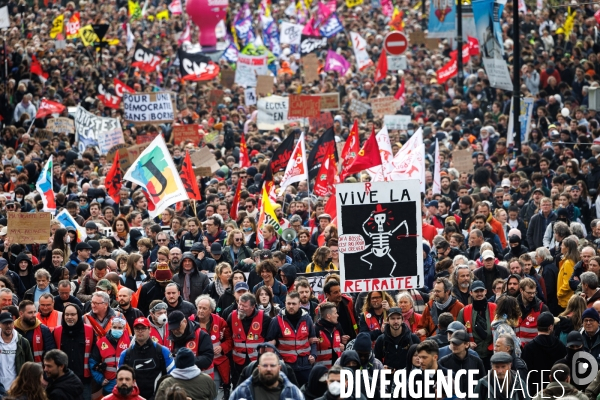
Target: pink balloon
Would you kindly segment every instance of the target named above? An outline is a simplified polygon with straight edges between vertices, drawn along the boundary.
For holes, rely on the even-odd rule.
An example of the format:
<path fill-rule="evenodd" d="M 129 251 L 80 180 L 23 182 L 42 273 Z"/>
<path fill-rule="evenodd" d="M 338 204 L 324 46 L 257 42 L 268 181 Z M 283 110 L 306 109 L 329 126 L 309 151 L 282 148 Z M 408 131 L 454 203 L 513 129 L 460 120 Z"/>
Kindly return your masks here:
<path fill-rule="evenodd" d="M 228 0 L 188 0 L 186 6 L 186 10 L 191 19 L 199 28 L 199 42 L 201 46 L 216 46 L 217 40 L 215 30 L 216 25 L 223 19 L 226 17 L 228 4 Z"/>

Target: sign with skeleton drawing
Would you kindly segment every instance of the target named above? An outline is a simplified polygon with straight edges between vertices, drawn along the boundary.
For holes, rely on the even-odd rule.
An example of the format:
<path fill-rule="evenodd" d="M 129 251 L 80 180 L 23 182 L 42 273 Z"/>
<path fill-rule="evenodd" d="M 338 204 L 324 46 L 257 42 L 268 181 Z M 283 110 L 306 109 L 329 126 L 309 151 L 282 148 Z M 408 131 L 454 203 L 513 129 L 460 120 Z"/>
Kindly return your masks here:
<path fill-rule="evenodd" d="M 341 284 L 343 292 L 365 292 L 377 290 L 390 290 L 415 289 L 423 286 L 423 264 L 420 180 L 403 180 L 388 182 L 367 182 L 336 185 Z"/>

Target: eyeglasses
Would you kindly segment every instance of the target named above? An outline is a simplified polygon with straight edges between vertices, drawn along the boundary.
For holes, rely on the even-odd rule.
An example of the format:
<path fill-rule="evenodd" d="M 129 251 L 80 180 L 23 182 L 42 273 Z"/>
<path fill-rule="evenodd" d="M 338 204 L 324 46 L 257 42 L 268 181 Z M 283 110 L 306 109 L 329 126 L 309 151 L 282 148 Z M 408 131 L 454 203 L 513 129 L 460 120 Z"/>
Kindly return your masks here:
<path fill-rule="evenodd" d="M 245 207 L 246 209 L 250 209 L 253 208 L 253 205 L 246 205 Z"/>
<path fill-rule="evenodd" d="M 206 223 L 205 226 L 214 226 L 214 224 L 210 223 Z"/>
<path fill-rule="evenodd" d="M 106 304 L 105 302 L 93 302 L 92 300 L 91 304 L 94 305 L 98 305 L 96 306 Z"/>
<path fill-rule="evenodd" d="M 244 239 L 242 238 L 234 238 L 234 241 L 239 242 L 240 242 Z"/>
<path fill-rule="evenodd" d="M 158 242 L 165 242 L 168 240 L 166 239 L 157 239 Z"/>

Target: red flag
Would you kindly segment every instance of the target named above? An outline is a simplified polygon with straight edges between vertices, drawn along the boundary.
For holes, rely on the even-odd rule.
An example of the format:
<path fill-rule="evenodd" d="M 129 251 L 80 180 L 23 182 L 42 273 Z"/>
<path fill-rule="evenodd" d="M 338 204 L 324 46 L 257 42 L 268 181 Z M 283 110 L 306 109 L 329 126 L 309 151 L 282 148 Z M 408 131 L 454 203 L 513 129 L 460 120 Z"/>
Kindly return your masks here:
<path fill-rule="evenodd" d="M 242 131 L 240 142 L 239 164 L 241 168 L 249 168 L 251 165 L 250 160 L 248 155 L 247 146 L 245 138 L 245 135 Z"/>
<path fill-rule="evenodd" d="M 467 64 L 470 60 L 470 48 L 471 50 L 470 44 L 468 45 L 464 45 L 463 43 L 462 56 L 463 64 Z M 453 50 L 450 54 L 451 59 L 457 59 L 457 54 L 458 50 Z"/>
<path fill-rule="evenodd" d="M 318 173 L 315 179 L 315 183 L 313 187 L 313 193 L 322 197 L 334 194 L 335 192 L 334 184 L 337 176 L 337 166 L 334 153 L 334 142 L 328 142 L 326 149 L 328 157 L 321 165 Z"/>
<path fill-rule="evenodd" d="M 148 211 L 154 211 L 156 207 L 151 197 L 146 190 L 142 187 L 141 189 L 147 201 L 148 207 Z"/>
<path fill-rule="evenodd" d="M 472 56 L 476 56 L 480 54 L 480 49 L 478 39 L 470 36 L 468 36 L 468 43 L 469 55 Z"/>
<path fill-rule="evenodd" d="M 337 215 L 336 197 L 337 196 L 333 195 L 329 197 L 329 198 L 325 205 L 324 209 L 324 213 L 325 213 L 331 216 L 332 220 L 332 221 L 336 219 Z"/>
<path fill-rule="evenodd" d="M 404 104 L 405 86 L 405 81 L 403 77 L 397 91 L 394 96 L 395 99 L 400 101 L 402 104 L 403 105 Z"/>
<path fill-rule="evenodd" d="M 44 98 L 41 102 L 36 114 L 35 119 L 42 118 L 54 113 L 59 114 L 65 110 L 65 106 L 60 103 L 49 100 Z"/>
<path fill-rule="evenodd" d="M 186 155 L 183 162 L 180 173 L 180 177 L 185 188 L 189 198 L 201 201 L 202 199 L 201 193 L 199 189 L 195 174 L 194 173 L 190 156 L 188 151 L 186 151 Z"/>
<path fill-rule="evenodd" d="M 122 97 L 125 92 L 131 93 L 135 93 L 135 91 L 130 87 L 123 82 L 116 78 L 113 79 L 115 93 L 118 97 Z"/>
<path fill-rule="evenodd" d="M 119 193 L 121 189 L 122 185 L 122 175 L 120 167 L 119 155 L 119 151 L 116 151 L 112 166 L 108 172 L 106 176 L 105 182 L 105 186 L 109 195 L 115 202 L 120 203 L 120 197 Z"/>
<path fill-rule="evenodd" d="M 448 80 L 456 76 L 458 71 L 457 60 L 456 58 L 452 58 L 450 61 L 436 72 L 437 76 L 437 80 L 439 84 L 443 84 Z"/>
<path fill-rule="evenodd" d="M 236 220 L 238 215 L 239 202 L 241 195 L 241 189 L 242 179 L 238 179 L 236 190 L 231 206 L 230 213 L 229 211 L 230 217 L 231 219 Z"/>
<path fill-rule="evenodd" d="M 30 67 L 30 72 L 38 76 L 40 80 L 44 83 L 48 79 L 49 75 L 47 72 L 44 72 L 41 63 L 40 63 L 35 55 L 30 56 L 32 59 Z"/>
<path fill-rule="evenodd" d="M 382 51 L 379 58 L 377 68 L 375 72 L 374 78 L 375 82 L 378 82 L 385 79 L 388 71 L 387 59 L 386 52 Z"/>
<path fill-rule="evenodd" d="M 358 153 L 353 163 L 346 172 L 346 176 L 352 174 L 357 173 L 372 167 L 380 166 L 382 163 L 375 132 L 373 127 L 372 133 L 365 143 L 361 150 Z"/>
<path fill-rule="evenodd" d="M 352 164 L 358 153 L 360 149 L 360 142 L 358 126 L 358 122 L 356 118 L 349 134 L 342 151 L 342 171 L 340 175 L 340 180 L 343 181 L 347 175 L 346 171 Z"/>

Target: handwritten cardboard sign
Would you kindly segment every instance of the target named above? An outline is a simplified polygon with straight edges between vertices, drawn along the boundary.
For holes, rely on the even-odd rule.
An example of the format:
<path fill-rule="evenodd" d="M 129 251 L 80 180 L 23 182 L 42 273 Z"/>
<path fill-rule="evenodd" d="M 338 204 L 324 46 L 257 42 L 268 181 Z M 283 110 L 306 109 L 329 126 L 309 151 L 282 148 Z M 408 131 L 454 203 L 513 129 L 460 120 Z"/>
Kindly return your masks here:
<path fill-rule="evenodd" d="M 311 128 L 311 130 L 316 131 L 317 131 L 322 128 L 326 129 L 332 126 L 333 126 L 333 117 L 331 113 L 332 112 L 325 112 L 315 118 L 310 118 L 309 120 L 309 124 Z"/>
<path fill-rule="evenodd" d="M 199 132 L 199 124 L 191 124 L 189 125 L 179 125 L 173 126 L 173 130 L 172 133 L 175 146 L 178 145 L 186 141 L 190 141 L 195 144 L 197 144 L 202 140 L 202 136 Z"/>
<path fill-rule="evenodd" d="M 256 94 L 260 96 L 266 96 L 270 94 L 272 94 L 273 90 L 273 77 L 272 77 L 268 75 L 258 75 L 257 77 L 257 81 Z"/>
<path fill-rule="evenodd" d="M 224 91 L 219 89 L 212 89 L 210 92 L 208 102 L 214 106 L 221 103 L 224 97 Z"/>
<path fill-rule="evenodd" d="M 396 113 L 398 105 L 398 101 L 393 97 L 389 96 L 387 97 L 379 98 L 375 98 L 371 100 L 371 106 L 374 114 L 382 116 L 385 115 L 392 115 Z"/>
<path fill-rule="evenodd" d="M 120 165 L 122 170 L 127 170 L 132 163 L 136 161 L 140 154 L 149 146 L 150 142 L 139 144 L 128 147 L 124 143 L 113 147 L 107 155 L 107 162 L 112 163 L 117 150 L 119 154 Z"/>
<path fill-rule="evenodd" d="M 474 168 L 472 156 L 471 152 L 467 150 L 456 150 L 452 152 L 452 161 L 453 167 L 457 169 L 461 173 L 474 174 Z"/>
<path fill-rule="evenodd" d="M 221 78 L 220 82 L 223 86 L 228 88 L 232 88 L 233 85 L 235 80 L 235 71 L 222 69 L 221 72 Z"/>
<path fill-rule="evenodd" d="M 438 47 L 439 40 L 434 38 L 428 38 L 425 36 L 425 32 L 421 31 L 417 31 L 409 33 L 409 43 L 419 45 L 425 45 L 427 49 L 432 50 L 436 50 Z"/>
<path fill-rule="evenodd" d="M 32 244 L 34 243 L 47 244 L 50 236 L 50 229 L 51 213 L 45 212 L 30 213 L 14 212 L 8 212 L 8 228 L 7 235 L 11 240 L 12 243 L 25 244 Z"/>
<path fill-rule="evenodd" d="M 194 166 L 194 171 L 196 175 L 203 176 L 210 176 L 220 168 L 220 166 L 216 160 L 215 156 L 211 152 L 208 147 L 203 147 L 198 151 L 190 153 L 190 157 Z"/>
<path fill-rule="evenodd" d="M 302 62 L 304 73 L 305 83 L 312 83 L 319 80 L 318 66 L 318 59 L 316 54 L 312 53 L 302 57 Z"/>
<path fill-rule="evenodd" d="M 60 117 L 58 118 L 52 118 L 48 120 L 46 125 L 46 129 L 53 133 L 58 133 L 75 134 L 75 129 L 74 122 L 71 118 Z"/>
<path fill-rule="evenodd" d="M 315 118 L 319 116 L 320 114 L 321 99 L 317 96 L 303 95 L 290 95 L 289 105 L 288 118 L 293 117 L 298 117 L 302 118 L 306 117 Z"/>
<path fill-rule="evenodd" d="M 351 102 L 349 109 L 351 112 L 355 112 L 359 115 L 363 115 L 367 113 L 370 108 L 371 107 L 367 104 L 355 99 L 352 99 Z"/>
<path fill-rule="evenodd" d="M 335 111 L 340 109 L 340 96 L 338 92 L 333 93 L 329 93 L 319 94 L 318 95 L 321 99 L 321 104 L 320 111 Z"/>

